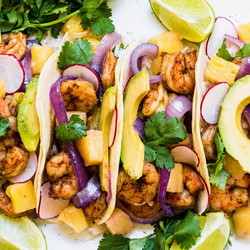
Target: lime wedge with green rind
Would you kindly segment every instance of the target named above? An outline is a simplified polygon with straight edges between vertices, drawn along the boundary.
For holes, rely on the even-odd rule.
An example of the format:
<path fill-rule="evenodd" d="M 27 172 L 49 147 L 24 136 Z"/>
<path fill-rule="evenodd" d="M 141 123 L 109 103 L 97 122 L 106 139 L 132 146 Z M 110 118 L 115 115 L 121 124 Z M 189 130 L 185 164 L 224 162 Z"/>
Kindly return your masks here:
<path fill-rule="evenodd" d="M 155 14 L 165 27 L 171 31 L 176 31 L 185 39 L 194 42 L 201 42 L 207 38 L 213 29 L 215 18 L 214 12 L 210 5 L 204 0 L 149 0 L 152 8 Z"/>
<path fill-rule="evenodd" d="M 44 236 L 42 232 L 35 224 L 35 223 L 26 217 L 18 218 L 10 218 L 4 215 L 0 215 L 0 250 L 46 250 L 47 248 L 46 241 Z"/>

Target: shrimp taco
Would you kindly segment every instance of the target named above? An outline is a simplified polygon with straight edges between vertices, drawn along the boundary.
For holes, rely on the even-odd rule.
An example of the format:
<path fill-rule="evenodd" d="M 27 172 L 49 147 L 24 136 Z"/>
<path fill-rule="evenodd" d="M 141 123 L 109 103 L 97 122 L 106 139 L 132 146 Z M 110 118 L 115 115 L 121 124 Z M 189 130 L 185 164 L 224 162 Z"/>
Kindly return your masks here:
<path fill-rule="evenodd" d="M 117 210 L 106 223 L 109 229 L 114 233 L 127 233 L 128 227 L 124 228 L 122 223 L 115 223 L 118 213 L 127 213 L 132 221 L 145 224 L 157 221 L 166 216 L 173 216 L 188 209 L 195 209 L 200 215 L 208 207 L 208 190 L 202 176 L 198 173 L 199 159 L 193 147 L 192 139 L 193 135 L 192 106 L 195 107 L 195 67 L 197 55 L 199 48 L 193 44 L 182 40 L 176 32 L 167 32 L 156 37 L 145 43 L 134 43 L 128 47 L 122 61 L 120 82 L 124 96 L 123 111 L 123 127 L 121 153 L 121 162 L 117 182 Z M 200 200 L 206 200 L 206 204 Z"/>
<path fill-rule="evenodd" d="M 27 39 L 27 36 L 21 32 L 17 33 L 6 33 L 1 36 L 0 51 L 0 146 L 1 150 L 0 165 L 0 213 L 3 213 L 10 217 L 18 217 L 35 214 L 36 200 L 33 178 L 36 172 L 40 137 L 39 120 L 36 108 L 36 100 L 39 77 L 42 67 L 50 55 L 54 53 L 53 48 L 39 45 L 33 40 Z"/>
<path fill-rule="evenodd" d="M 239 207 L 248 207 L 249 184 L 250 186 L 249 151 L 250 147 L 249 140 L 249 99 L 250 81 L 247 68 L 249 64 L 249 58 L 245 56 L 242 52 L 247 44 L 238 39 L 238 34 L 233 24 L 227 19 L 223 17 L 217 17 L 214 30 L 209 39 L 201 44 L 199 57 L 197 63 L 196 79 L 197 87 L 197 96 L 195 124 L 195 143 L 199 149 L 197 152 L 201 162 L 201 170 L 207 183 L 211 188 L 210 200 L 212 209 L 230 213 L 236 211 Z M 227 31 L 227 35 L 220 31 L 225 29 L 221 24 L 226 24 L 230 27 Z M 240 216 L 243 220 L 245 216 Z M 242 220 L 242 225 L 245 224 Z M 242 37 L 244 40 L 244 33 Z"/>
<path fill-rule="evenodd" d="M 97 48 L 94 50 L 88 39 L 78 38 L 73 39 L 66 33 L 60 50 L 49 59 L 41 74 L 39 85 L 40 98 L 37 102 L 40 112 L 40 124 L 42 143 L 39 161 L 39 168 L 36 178 L 38 184 L 37 193 L 37 211 L 40 218 L 45 219 L 59 218 L 55 221 L 60 221 L 72 226 L 77 233 L 91 226 L 101 224 L 109 218 L 115 206 L 116 182 L 118 170 L 121 143 L 121 132 L 122 120 L 118 106 L 119 80 L 119 61 L 112 50 L 115 46 L 119 46 L 113 51 L 119 51 L 121 37 L 117 32 L 105 34 L 103 38 L 99 40 Z"/>

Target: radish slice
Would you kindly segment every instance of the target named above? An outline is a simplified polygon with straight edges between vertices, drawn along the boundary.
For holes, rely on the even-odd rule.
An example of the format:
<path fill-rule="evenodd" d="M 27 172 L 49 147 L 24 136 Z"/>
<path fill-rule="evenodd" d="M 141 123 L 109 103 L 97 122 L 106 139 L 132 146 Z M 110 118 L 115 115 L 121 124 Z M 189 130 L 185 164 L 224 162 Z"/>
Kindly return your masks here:
<path fill-rule="evenodd" d="M 238 38 L 237 30 L 233 23 L 228 19 L 224 17 L 216 17 L 214 28 L 211 34 L 207 40 L 206 45 L 206 55 L 207 55 L 209 59 L 217 53 L 223 42 L 224 38 L 224 34 L 226 34 L 236 38 Z"/>
<path fill-rule="evenodd" d="M 219 115 L 221 107 L 221 104 L 224 98 L 227 93 L 230 86 L 227 82 L 222 82 L 214 85 L 206 91 L 205 95 L 203 97 L 200 108 L 201 112 L 201 116 L 203 120 L 207 123 L 212 124 L 217 124 L 219 120 Z"/>
<path fill-rule="evenodd" d="M 98 76 L 95 71 L 88 67 L 84 65 L 80 64 L 73 64 L 75 65 L 71 65 L 64 69 L 62 73 L 62 76 L 77 76 L 80 78 L 93 84 L 96 90 L 96 92 L 98 92 L 100 84 L 100 81 Z"/>
<path fill-rule="evenodd" d="M 173 157 L 175 162 L 179 163 L 183 163 L 191 165 L 195 167 L 196 170 L 199 165 L 200 161 L 198 156 L 196 152 L 190 147 L 185 145 L 180 145 L 175 147 L 171 150 L 171 154 Z"/>
<path fill-rule="evenodd" d="M 115 141 L 116 136 L 117 132 L 117 128 L 118 114 L 117 108 L 116 107 L 112 118 L 110 131 L 109 138 L 109 147 L 112 147 Z"/>
<path fill-rule="evenodd" d="M 32 179 L 36 172 L 37 168 L 37 156 L 35 152 L 30 152 L 29 155 L 29 157 L 27 165 L 25 169 L 20 175 L 13 177 L 9 178 L 9 181 L 13 183 L 24 183 Z"/>
<path fill-rule="evenodd" d="M 0 79 L 4 79 L 4 85 L 8 94 L 12 94 L 20 90 L 21 89 L 25 79 L 25 73 L 22 64 L 14 55 L 8 54 L 0 54 Z"/>
<path fill-rule="evenodd" d="M 40 198 L 38 210 L 38 214 L 39 218 L 44 219 L 50 219 L 54 218 L 59 215 L 61 211 L 69 205 L 70 201 L 71 200 L 65 200 L 61 198 L 59 199 L 54 199 L 49 197 L 49 189 L 51 185 L 49 181 L 48 181 L 44 183 L 43 183 L 41 187 L 40 194 Z"/>

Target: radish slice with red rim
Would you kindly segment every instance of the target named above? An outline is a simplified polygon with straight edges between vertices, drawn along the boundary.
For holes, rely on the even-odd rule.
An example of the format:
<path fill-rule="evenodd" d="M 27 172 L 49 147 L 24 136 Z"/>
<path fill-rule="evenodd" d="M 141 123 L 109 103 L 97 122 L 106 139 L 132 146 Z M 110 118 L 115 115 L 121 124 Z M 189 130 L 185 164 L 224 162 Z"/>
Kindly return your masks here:
<path fill-rule="evenodd" d="M 227 93 L 230 86 L 227 82 L 222 82 L 212 86 L 212 87 L 208 89 L 202 99 L 200 108 L 202 120 L 203 119 L 206 123 L 211 124 L 217 124 L 219 120 L 219 116 L 221 107 L 221 104 L 224 98 Z"/>
<path fill-rule="evenodd" d="M 4 79 L 4 85 L 8 94 L 13 94 L 21 89 L 25 79 L 25 74 L 23 66 L 21 62 L 14 55 L 8 54 L 0 54 L 0 79 Z"/>
<path fill-rule="evenodd" d="M 117 127 L 118 117 L 118 113 L 117 108 L 115 108 L 111 123 L 111 125 L 109 137 L 109 147 L 112 147 L 115 141 L 116 136 L 117 132 Z"/>
<path fill-rule="evenodd" d="M 29 155 L 29 157 L 27 165 L 25 169 L 20 175 L 13 177 L 9 178 L 8 180 L 13 183 L 23 183 L 29 181 L 31 179 L 32 179 L 36 172 L 37 168 L 37 156 L 35 152 L 30 152 Z"/>
<path fill-rule="evenodd" d="M 51 185 L 49 181 L 46 182 L 41 185 L 40 195 L 40 199 L 38 209 L 38 214 L 39 218 L 44 219 L 50 219 L 54 218 L 58 216 L 62 210 L 68 206 L 70 202 L 70 200 L 65 200 L 61 198 L 57 199 L 50 198 L 49 195 L 49 190 Z"/>
<path fill-rule="evenodd" d="M 96 72 L 90 68 L 84 65 L 80 64 L 73 64 L 75 65 L 71 65 L 64 69 L 62 73 L 62 76 L 77 76 L 80 78 L 93 84 L 95 88 L 96 92 L 98 92 L 100 85 L 100 81 L 98 76 Z"/>
<path fill-rule="evenodd" d="M 218 50 L 222 45 L 224 38 L 224 34 L 226 34 L 236 38 L 238 38 L 237 30 L 233 23 L 228 19 L 224 17 L 217 17 L 215 20 L 215 24 L 213 30 L 211 34 L 207 40 L 206 45 L 206 55 L 207 55 L 209 59 L 213 56 L 215 56 L 218 51 Z"/>

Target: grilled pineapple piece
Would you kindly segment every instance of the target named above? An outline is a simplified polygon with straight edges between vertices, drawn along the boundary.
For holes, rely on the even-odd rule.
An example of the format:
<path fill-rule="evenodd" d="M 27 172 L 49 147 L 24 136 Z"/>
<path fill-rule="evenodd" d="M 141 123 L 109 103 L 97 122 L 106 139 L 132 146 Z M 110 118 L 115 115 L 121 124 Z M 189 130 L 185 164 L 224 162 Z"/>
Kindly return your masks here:
<path fill-rule="evenodd" d="M 250 22 L 239 26 L 238 29 L 238 31 L 239 39 L 248 44 L 250 43 Z"/>

